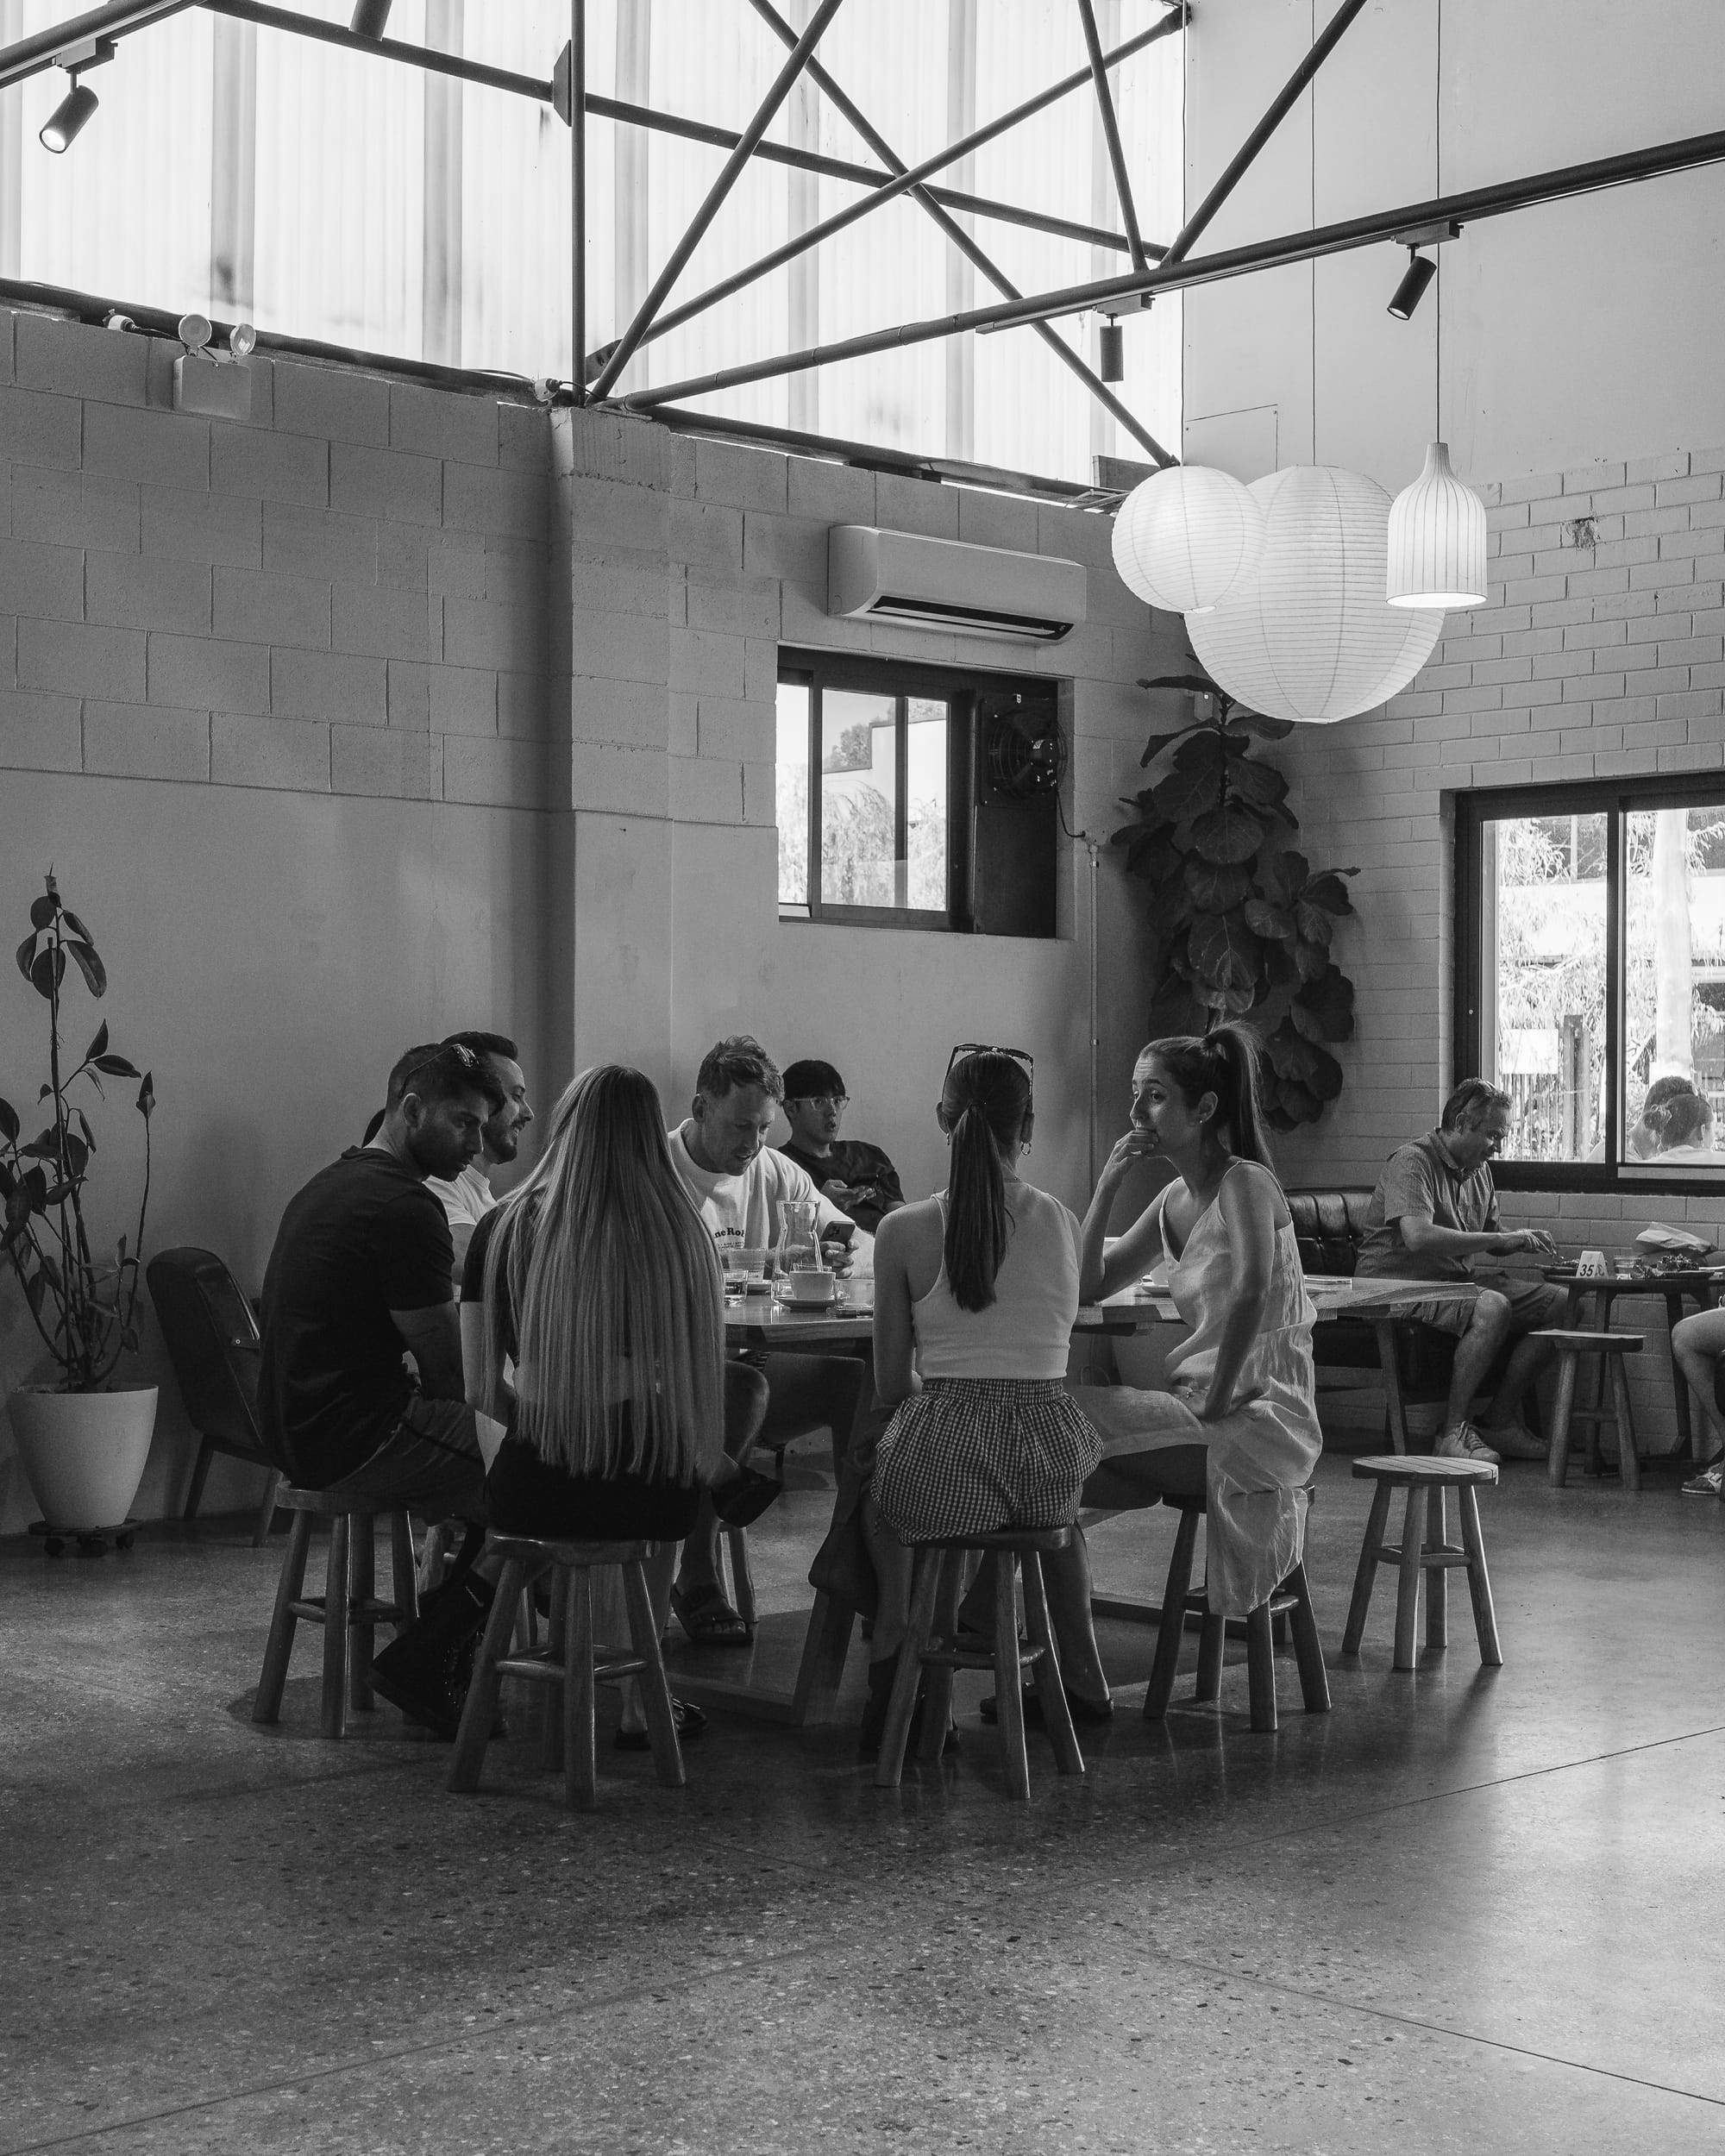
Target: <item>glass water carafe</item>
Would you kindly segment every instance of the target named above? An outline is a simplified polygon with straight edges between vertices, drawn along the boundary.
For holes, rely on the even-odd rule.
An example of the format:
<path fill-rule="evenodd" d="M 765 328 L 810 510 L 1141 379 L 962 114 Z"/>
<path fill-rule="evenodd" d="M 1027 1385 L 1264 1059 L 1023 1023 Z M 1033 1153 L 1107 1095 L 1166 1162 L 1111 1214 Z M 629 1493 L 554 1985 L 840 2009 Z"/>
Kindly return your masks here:
<path fill-rule="evenodd" d="M 780 1295 L 783 1299 L 794 1275 L 825 1269 L 819 1238 L 819 1206 L 812 1200 L 786 1200 L 780 1206 L 780 1232 L 775 1252 L 775 1267 Z"/>

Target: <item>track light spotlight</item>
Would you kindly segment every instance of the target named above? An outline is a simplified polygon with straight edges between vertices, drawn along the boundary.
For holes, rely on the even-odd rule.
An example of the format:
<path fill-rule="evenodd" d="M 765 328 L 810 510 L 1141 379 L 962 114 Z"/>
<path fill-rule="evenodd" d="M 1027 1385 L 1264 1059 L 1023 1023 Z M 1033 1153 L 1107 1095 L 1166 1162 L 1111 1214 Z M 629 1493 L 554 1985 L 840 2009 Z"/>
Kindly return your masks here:
<path fill-rule="evenodd" d="M 257 333 L 254 325 L 244 321 L 234 325 L 229 331 L 228 339 L 229 350 L 233 359 L 239 361 L 246 360 L 256 348 Z"/>
<path fill-rule="evenodd" d="M 1125 378 L 1124 346 L 1124 331 L 1117 320 L 1110 319 L 1101 323 L 1099 332 L 1098 348 L 1099 357 L 1098 372 L 1102 381 L 1108 384 L 1120 383 Z"/>
<path fill-rule="evenodd" d="M 53 154 L 62 154 L 98 109 L 99 101 L 95 92 L 78 80 L 74 72 L 71 88 L 39 132 L 42 146 Z"/>
<path fill-rule="evenodd" d="M 1408 266 L 1396 288 L 1387 310 L 1391 316 L 1405 323 L 1411 318 L 1426 291 L 1436 274 L 1437 264 L 1410 248 Z"/>
<path fill-rule="evenodd" d="M 355 0 L 350 27 L 353 34 L 372 39 L 380 39 L 384 34 L 391 9 L 392 0 Z"/>

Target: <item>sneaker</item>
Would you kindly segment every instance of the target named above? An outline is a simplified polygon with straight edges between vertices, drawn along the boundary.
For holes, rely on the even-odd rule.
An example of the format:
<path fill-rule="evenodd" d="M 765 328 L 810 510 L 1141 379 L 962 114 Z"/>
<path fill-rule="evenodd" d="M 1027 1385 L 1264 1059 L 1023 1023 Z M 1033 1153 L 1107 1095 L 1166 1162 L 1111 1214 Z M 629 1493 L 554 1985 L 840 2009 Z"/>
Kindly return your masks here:
<path fill-rule="evenodd" d="M 1434 1447 L 1435 1457 L 1465 1459 L 1482 1464 L 1499 1464 L 1499 1454 L 1485 1443 L 1473 1426 L 1463 1421 L 1445 1431 Z"/>
<path fill-rule="evenodd" d="M 1725 1482 L 1725 1463 L 1716 1463 L 1683 1483 L 1682 1494 L 1720 1498 L 1722 1495 L 1722 1482 Z"/>
<path fill-rule="evenodd" d="M 1549 1441 L 1537 1436 L 1519 1420 L 1513 1420 L 1501 1426 L 1477 1425 L 1477 1433 L 1502 1458 L 1546 1461 L 1549 1457 Z"/>

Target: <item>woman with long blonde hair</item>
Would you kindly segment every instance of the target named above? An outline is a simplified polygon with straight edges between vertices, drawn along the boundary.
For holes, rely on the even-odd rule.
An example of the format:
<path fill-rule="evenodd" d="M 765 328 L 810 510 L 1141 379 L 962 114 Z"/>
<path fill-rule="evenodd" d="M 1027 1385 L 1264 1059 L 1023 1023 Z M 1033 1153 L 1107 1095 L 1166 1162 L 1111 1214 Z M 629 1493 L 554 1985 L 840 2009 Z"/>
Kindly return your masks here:
<path fill-rule="evenodd" d="M 555 1105 L 543 1154 L 528 1179 L 479 1223 L 467 1251 L 462 1284 L 463 1345 L 471 1404 L 506 1426 L 486 1479 L 490 1520 L 498 1530 L 545 1538 L 649 1541 L 660 1545 L 647 1570 L 657 1623 L 665 1624 L 675 1545 L 695 1525 L 703 1486 L 732 1473 L 724 1458 L 724 1320 L 720 1272 L 712 1238 L 690 1201 L 669 1156 L 658 1093 L 640 1071 L 605 1064 L 580 1074 Z M 641 1716 L 631 1696 L 618 1741 L 632 1742 Z M 682 1708 L 679 1720 L 692 1734 L 696 1710 Z"/>

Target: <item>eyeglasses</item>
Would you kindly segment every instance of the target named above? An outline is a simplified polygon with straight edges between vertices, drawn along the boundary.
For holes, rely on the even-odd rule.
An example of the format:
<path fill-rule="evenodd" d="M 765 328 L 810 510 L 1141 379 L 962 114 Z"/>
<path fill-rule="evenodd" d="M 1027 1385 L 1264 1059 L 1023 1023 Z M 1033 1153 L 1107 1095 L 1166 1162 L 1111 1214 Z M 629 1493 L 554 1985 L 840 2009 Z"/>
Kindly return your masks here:
<path fill-rule="evenodd" d="M 961 1060 L 974 1055 L 987 1054 L 1006 1056 L 1024 1066 L 1029 1087 L 1033 1096 L 1034 1059 L 1030 1052 L 1020 1049 L 980 1044 L 960 1044 L 954 1048 L 949 1060 L 946 1076 L 950 1080 L 953 1069 Z"/>
<path fill-rule="evenodd" d="M 842 1113 L 850 1106 L 849 1096 L 842 1094 L 796 1096 L 796 1103 L 813 1107 L 829 1107 Z"/>

